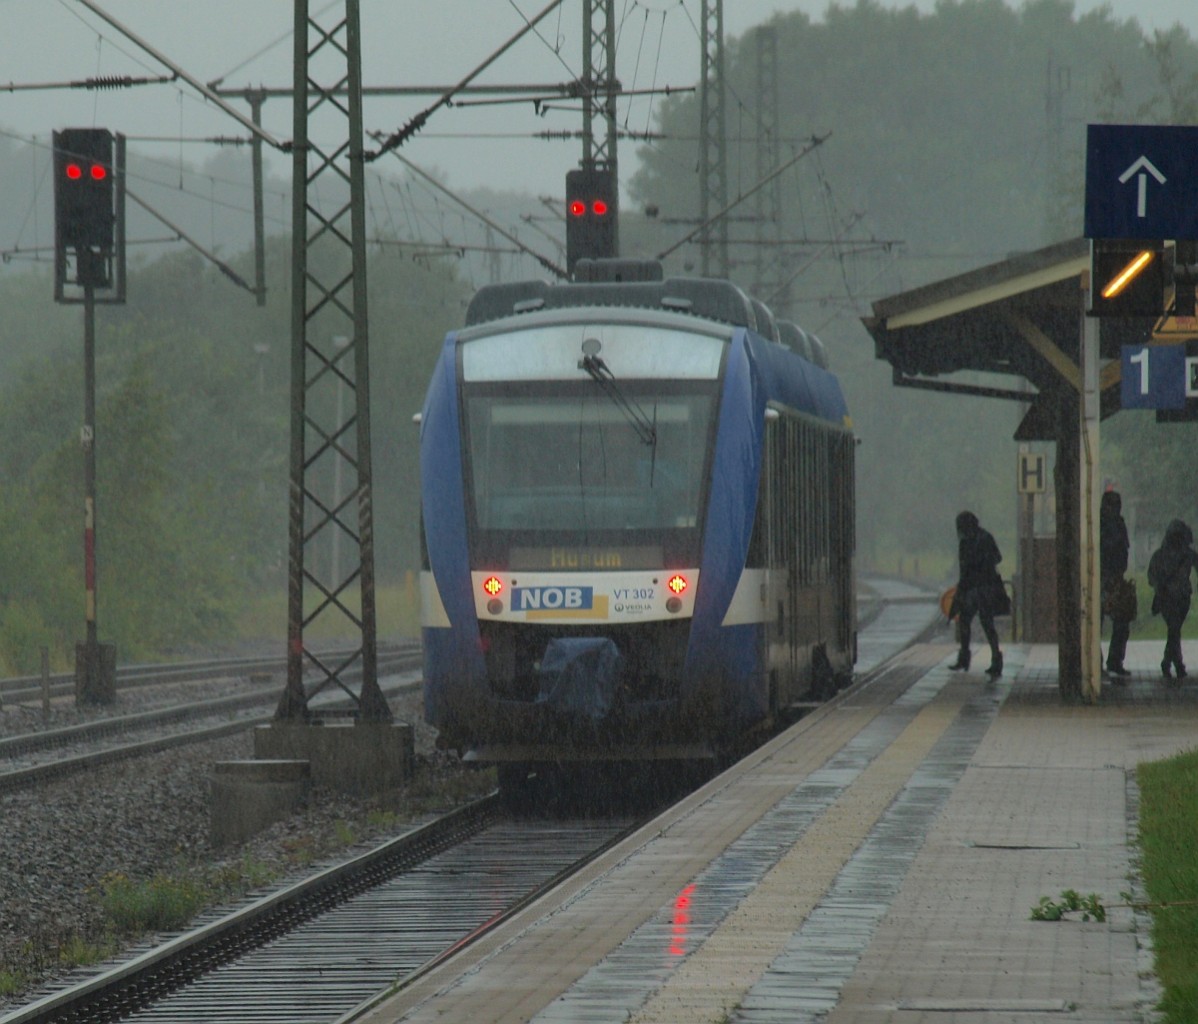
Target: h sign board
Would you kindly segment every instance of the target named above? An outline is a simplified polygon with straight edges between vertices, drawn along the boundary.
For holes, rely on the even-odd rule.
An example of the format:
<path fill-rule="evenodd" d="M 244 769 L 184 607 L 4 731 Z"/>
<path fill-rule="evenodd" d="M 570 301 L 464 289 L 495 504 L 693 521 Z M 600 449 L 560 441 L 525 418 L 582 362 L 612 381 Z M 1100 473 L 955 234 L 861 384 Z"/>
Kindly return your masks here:
<path fill-rule="evenodd" d="M 1087 130 L 1087 144 L 1084 236 L 1093 239 L 1198 239 L 1198 126 L 1104 125 L 1090 124 Z"/>
<path fill-rule="evenodd" d="M 1018 452 L 1017 491 L 1021 494 L 1034 494 L 1043 493 L 1046 489 L 1046 457 L 1043 453 Z"/>

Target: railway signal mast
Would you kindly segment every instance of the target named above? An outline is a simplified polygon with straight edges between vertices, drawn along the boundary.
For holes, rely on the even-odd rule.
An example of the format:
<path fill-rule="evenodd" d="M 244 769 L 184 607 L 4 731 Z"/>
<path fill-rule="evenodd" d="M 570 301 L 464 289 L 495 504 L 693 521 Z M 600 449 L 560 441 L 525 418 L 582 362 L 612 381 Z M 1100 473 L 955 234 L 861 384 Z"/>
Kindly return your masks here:
<path fill-rule="evenodd" d="M 99 643 L 97 616 L 96 526 L 95 304 L 125 302 L 124 138 L 102 128 L 72 128 L 52 133 L 55 213 L 55 250 L 54 301 L 84 306 L 84 418 L 80 436 L 84 457 L 84 560 L 86 639 L 76 646 L 76 702 L 81 704 L 110 703 L 115 699 L 115 646 Z"/>
<path fill-rule="evenodd" d="M 615 72 L 615 23 L 614 0 L 583 0 L 583 26 L 584 36 L 582 90 L 583 102 L 583 150 L 580 168 L 566 172 L 566 203 L 567 271 L 572 277 L 578 258 L 614 258 L 619 253 L 618 222 L 619 202 L 615 98 L 620 88 Z M 601 101 L 600 114 L 605 126 L 602 132 L 595 131 L 596 111 Z"/>

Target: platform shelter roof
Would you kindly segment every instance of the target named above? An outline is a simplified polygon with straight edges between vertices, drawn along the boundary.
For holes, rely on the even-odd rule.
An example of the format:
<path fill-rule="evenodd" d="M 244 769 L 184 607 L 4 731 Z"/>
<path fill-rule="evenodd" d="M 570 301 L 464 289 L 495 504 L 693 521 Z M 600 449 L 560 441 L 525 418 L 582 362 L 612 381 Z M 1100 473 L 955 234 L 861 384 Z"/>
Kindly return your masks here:
<path fill-rule="evenodd" d="M 1030 407 L 1015 434 L 1016 440 L 1056 440 L 1054 401 L 1061 388 L 1078 389 L 1085 292 L 1090 266 L 1090 242 L 1078 237 L 875 301 L 872 314 L 861 319 L 874 340 L 876 356 L 891 363 L 895 385 L 1029 403 Z M 1103 319 L 1100 326 L 1102 415 L 1106 417 L 1119 409 L 1120 346 L 1150 339 L 1153 320 Z"/>

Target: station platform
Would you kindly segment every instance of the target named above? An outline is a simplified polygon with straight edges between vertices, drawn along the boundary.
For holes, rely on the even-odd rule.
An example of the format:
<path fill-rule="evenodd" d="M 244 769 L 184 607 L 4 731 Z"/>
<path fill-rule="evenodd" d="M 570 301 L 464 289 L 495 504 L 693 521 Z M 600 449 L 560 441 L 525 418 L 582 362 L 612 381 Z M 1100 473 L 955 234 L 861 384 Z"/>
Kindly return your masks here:
<path fill-rule="evenodd" d="M 1131 907 L 1125 893 L 1136 897 L 1137 765 L 1192 749 L 1198 741 L 1198 677 L 1172 688 L 1159 676 L 1160 643 L 1132 642 L 1128 653 L 1129 681 L 1105 685 L 1097 704 L 1064 704 L 1058 691 L 1056 647 L 1005 643 L 1006 674 L 998 679 L 947 670 L 956 653 L 947 636 L 909 648 L 866 685 L 843 693 L 596 860 L 581 877 L 571 879 L 474 944 L 468 971 L 448 963 L 352 1017 L 373 1024 L 398 1021 L 578 1022 L 800 1024 L 1001 1022 L 1141 1022 L 1154 1020 L 1159 989 L 1153 975 L 1149 917 Z M 1099 896 L 1107 920 L 1032 921 L 1032 907 L 1069 889 Z M 1198 644 L 1186 644 L 1186 659 L 1198 668 Z"/>

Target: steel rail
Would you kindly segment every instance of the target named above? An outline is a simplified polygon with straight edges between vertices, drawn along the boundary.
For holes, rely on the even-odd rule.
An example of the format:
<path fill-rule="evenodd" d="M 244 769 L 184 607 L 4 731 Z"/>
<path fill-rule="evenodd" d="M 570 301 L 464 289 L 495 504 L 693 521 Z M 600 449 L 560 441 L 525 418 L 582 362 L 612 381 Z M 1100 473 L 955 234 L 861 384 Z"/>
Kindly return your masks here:
<path fill-rule="evenodd" d="M 260 943 L 258 933 L 271 940 L 296 923 L 310 921 L 324 911 L 370 889 L 370 878 L 391 877 L 434 855 L 432 851 L 421 856 L 418 837 L 429 840 L 429 849 L 450 849 L 452 842 L 438 848 L 437 832 L 416 829 L 359 857 L 255 901 L 249 906 L 176 937 L 69 990 L 48 995 L 0 1020 L 0 1024 L 46 1024 L 66 1020 L 108 1022 L 150 1006 L 182 983 L 175 977 L 194 977 L 229 964 Z M 463 950 L 506 917 L 476 905 L 484 902 L 477 884 L 479 862 L 468 859 L 454 867 L 434 869 L 458 895 L 463 896 L 482 917 L 416 964 L 390 979 L 393 988 L 406 986 L 421 974 Z M 381 940 L 373 931 L 382 920 L 417 927 L 428 918 L 408 923 L 406 915 L 387 902 L 331 928 L 323 938 L 309 939 L 300 959 L 306 999 L 309 976 L 324 974 L 329 936 Z M 252 968 L 240 966 L 225 973 L 224 988 L 209 989 L 180 1019 L 244 1021 L 247 1010 L 240 1000 Z M 296 964 L 291 946 L 272 951 L 275 963 L 293 972 L 258 994 L 253 1020 L 288 1020 L 273 1005 L 282 995 L 296 996 Z M 510 874 L 519 861 L 535 858 L 544 851 L 531 839 L 508 835 L 505 849 L 519 851 L 498 866 L 498 874 Z M 545 870 L 546 879 L 507 901 L 510 913 L 564 878 L 571 869 Z M 840 700 L 894 671 L 895 654 L 863 675 L 835 699 Z M 329 967 L 336 993 L 311 996 L 322 1004 L 352 996 L 345 975 Z M 425 828 L 446 824 L 475 836 L 488 825 L 470 826 L 467 808 Z M 345 1012 L 364 1006 L 360 995 L 328 1018 L 343 1021 Z M 448 912 L 434 901 L 424 909 L 437 916 Z M 494 796 L 484 803 L 498 821 L 497 801 Z M 389 866 L 387 851 L 396 851 L 398 867 Z M 482 844 L 491 856 L 497 843 L 489 838 Z M 583 860 L 594 859 L 601 844 L 596 844 Z M 614 843 L 632 826 L 622 825 L 620 835 L 606 840 Z M 364 977 L 364 965 L 354 962 L 354 970 Z M 385 981 L 372 990 L 379 993 L 388 986 Z M 443 915 L 432 919 L 445 928 Z M 195 1016 L 197 1005 L 203 1008 L 203 1016 Z M 405 847 L 410 838 L 418 846 Z"/>
<path fill-rule="evenodd" d="M 222 714 L 277 701 L 277 693 L 257 691 L 199 701 L 189 702 L 127 715 L 116 715 L 68 726 L 0 738 L 0 759 L 9 758 L 73 743 L 85 743 L 116 733 L 129 732 L 188 719 Z M 394 653 L 380 659 L 380 670 L 390 674 L 418 668 L 419 653 Z"/>
<path fill-rule="evenodd" d="M 27 787 L 103 765 L 161 752 L 165 750 L 211 741 L 271 723 L 274 719 L 273 712 L 221 724 L 75 755 L 0 773 L 0 794 Z M 416 682 L 383 687 L 384 697 L 394 696 L 416 685 Z M 330 701 L 330 706 L 349 705 L 347 700 Z M 274 703 L 275 698 L 271 697 L 256 703 Z M 21 736 L 14 739 L 29 740 L 30 736 Z"/>
<path fill-rule="evenodd" d="M 329 868 L 264 897 L 213 922 L 184 933 L 81 984 L 47 996 L 1 1019 L 0 1024 L 49 1024 L 57 1021 L 112 1021 L 180 985 L 293 928 L 342 901 L 376 884 L 378 879 L 397 874 L 483 830 L 499 816 L 499 797 L 495 793 L 386 843 L 358 857 Z"/>
<path fill-rule="evenodd" d="M 262 672 L 285 673 L 287 659 L 282 656 L 203 659 L 184 662 L 155 663 L 117 667 L 116 684 L 119 689 L 155 686 L 180 682 L 196 682 L 233 675 L 248 675 Z M 0 679 L 0 699 L 17 703 L 27 700 L 38 700 L 42 695 L 42 676 L 20 676 Z M 72 695 L 75 691 L 75 673 L 52 673 L 48 677 L 52 697 Z M 401 654 L 420 650 L 418 640 L 398 644 L 381 646 L 380 653 Z M 332 658 L 349 656 L 353 649 L 332 649 L 320 654 Z"/>

